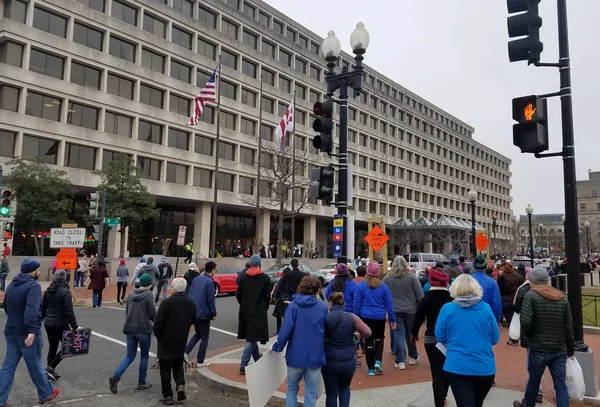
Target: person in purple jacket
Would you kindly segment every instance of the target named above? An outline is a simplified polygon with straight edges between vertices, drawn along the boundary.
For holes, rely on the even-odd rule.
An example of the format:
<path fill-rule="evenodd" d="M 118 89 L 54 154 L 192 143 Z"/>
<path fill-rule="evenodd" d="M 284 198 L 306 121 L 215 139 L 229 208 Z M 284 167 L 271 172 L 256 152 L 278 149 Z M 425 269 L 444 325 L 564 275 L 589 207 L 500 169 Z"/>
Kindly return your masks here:
<path fill-rule="evenodd" d="M 376 372 L 381 374 L 384 372 L 381 361 L 383 356 L 383 347 L 386 319 L 386 314 L 389 319 L 389 323 L 392 330 L 396 328 L 396 317 L 393 306 L 391 293 L 388 287 L 380 281 L 380 265 L 377 263 L 371 263 L 367 268 L 367 279 L 359 284 L 356 289 L 354 296 L 354 314 L 360 317 L 363 321 L 371 330 L 372 334 L 369 338 L 365 339 L 366 350 L 367 372 L 368 376 L 374 376 Z"/>

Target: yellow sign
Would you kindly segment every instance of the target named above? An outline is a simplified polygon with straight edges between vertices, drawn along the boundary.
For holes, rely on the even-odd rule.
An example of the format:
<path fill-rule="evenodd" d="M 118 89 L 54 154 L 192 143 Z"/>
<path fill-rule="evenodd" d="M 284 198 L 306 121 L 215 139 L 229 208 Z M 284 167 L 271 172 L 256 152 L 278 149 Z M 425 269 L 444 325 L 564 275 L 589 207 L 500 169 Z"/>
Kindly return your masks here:
<path fill-rule="evenodd" d="M 343 226 L 343 219 L 334 219 L 333 224 L 334 227 L 339 227 Z"/>
<path fill-rule="evenodd" d="M 526 122 L 527 121 L 531 121 L 537 109 L 533 107 L 533 105 L 534 104 L 530 103 L 528 104 L 527 104 L 524 110 L 524 114 Z"/>

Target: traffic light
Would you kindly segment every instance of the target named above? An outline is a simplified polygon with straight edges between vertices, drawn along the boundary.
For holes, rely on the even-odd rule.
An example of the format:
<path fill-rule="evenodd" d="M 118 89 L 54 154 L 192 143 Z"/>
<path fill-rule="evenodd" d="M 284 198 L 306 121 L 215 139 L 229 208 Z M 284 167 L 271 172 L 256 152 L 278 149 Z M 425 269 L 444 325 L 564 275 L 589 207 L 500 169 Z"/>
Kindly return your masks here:
<path fill-rule="evenodd" d="M 513 117 L 518 123 L 513 125 L 513 144 L 521 149 L 521 153 L 539 153 L 548 150 L 549 146 L 548 135 L 547 110 L 547 100 L 534 95 L 530 95 L 513 99 L 512 103 Z"/>
<path fill-rule="evenodd" d="M 3 236 L 3 240 L 8 240 L 12 239 L 13 236 L 14 224 L 13 222 L 6 222 L 4 227 Z"/>
<path fill-rule="evenodd" d="M 313 131 L 321 133 L 313 138 L 313 147 L 322 151 L 331 154 L 333 147 L 333 123 L 332 119 L 333 107 L 333 103 L 330 99 L 322 102 L 316 102 L 313 107 L 313 112 L 316 117 L 313 123 Z"/>
<path fill-rule="evenodd" d="M 99 215 L 99 200 L 100 194 L 97 192 L 93 192 L 88 195 L 87 200 L 88 200 L 87 207 L 87 216 L 93 218 L 97 218 Z"/>
<path fill-rule="evenodd" d="M 11 213 L 11 209 L 10 207 L 11 203 L 12 193 L 9 189 L 3 189 L 1 193 L 0 208 L 0 216 L 7 217 L 9 217 Z"/>
<path fill-rule="evenodd" d="M 543 50 L 543 44 L 540 40 L 540 28 L 542 25 L 542 19 L 539 15 L 538 7 L 540 0 L 507 0 L 508 14 L 519 13 L 508 17 L 507 21 L 509 38 L 524 37 L 519 39 L 513 40 L 508 43 L 509 62 L 522 61 L 528 61 L 528 64 L 536 63 L 540 61 L 540 55 Z"/>
<path fill-rule="evenodd" d="M 328 203 L 332 201 L 333 197 L 334 180 L 335 168 L 332 166 L 320 166 L 322 167 L 313 168 L 311 171 L 310 194 L 311 198 L 315 198 L 320 199 Z"/>

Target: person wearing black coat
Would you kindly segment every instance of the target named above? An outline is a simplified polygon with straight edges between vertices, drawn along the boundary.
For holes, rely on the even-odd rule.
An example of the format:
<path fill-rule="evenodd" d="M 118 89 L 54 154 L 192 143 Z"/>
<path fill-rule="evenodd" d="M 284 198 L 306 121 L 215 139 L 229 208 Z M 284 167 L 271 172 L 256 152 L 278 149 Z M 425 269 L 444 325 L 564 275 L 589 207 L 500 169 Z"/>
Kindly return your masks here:
<path fill-rule="evenodd" d="M 161 385 L 163 398 L 162 402 L 166 405 L 174 405 L 173 394 L 171 384 L 171 371 L 175 382 L 178 401 L 186 400 L 184 369 L 184 354 L 190 327 L 194 325 L 197 317 L 197 310 L 194 301 L 185 294 L 187 283 L 184 278 L 174 278 L 172 284 L 173 294 L 161 303 L 154 319 L 153 332 L 158 341 L 157 350 L 160 369 Z"/>
<path fill-rule="evenodd" d="M 54 381 L 58 380 L 61 377 L 54 371 L 62 359 L 62 350 L 58 347 L 62 342 L 63 332 L 70 329 L 77 330 L 78 326 L 73 307 L 72 295 L 67 285 L 67 278 L 65 270 L 57 270 L 54 275 L 53 281 L 44 294 L 42 302 L 42 316 L 49 343 L 46 372 L 48 379 Z"/>
<path fill-rule="evenodd" d="M 261 259 L 259 255 L 256 254 L 251 256 L 250 263 L 251 267 L 241 276 L 236 295 L 237 300 L 240 305 L 238 321 L 238 339 L 245 339 L 246 343 L 241 359 L 240 372 L 241 376 L 245 374 L 245 368 L 248 364 L 251 357 L 256 361 L 260 360 L 261 355 L 258 348 L 258 342 L 265 343 L 269 340 L 268 319 L 268 310 L 271 296 L 270 289 L 271 285 L 269 277 L 260 269 Z"/>
<path fill-rule="evenodd" d="M 194 279 L 200 275 L 199 271 L 197 267 L 196 263 L 190 263 L 188 266 L 188 271 L 184 274 L 183 278 L 187 281 L 187 286 L 185 290 L 185 294 L 188 295 L 192 285 Z"/>
<path fill-rule="evenodd" d="M 292 259 L 290 264 L 291 268 L 289 271 L 282 276 L 279 282 L 278 287 L 281 291 L 281 298 L 285 301 L 292 301 L 292 296 L 296 293 L 302 279 L 308 275 L 308 274 L 304 272 L 299 269 L 299 263 L 297 258 Z M 287 308 L 285 305 L 283 309 Z"/>

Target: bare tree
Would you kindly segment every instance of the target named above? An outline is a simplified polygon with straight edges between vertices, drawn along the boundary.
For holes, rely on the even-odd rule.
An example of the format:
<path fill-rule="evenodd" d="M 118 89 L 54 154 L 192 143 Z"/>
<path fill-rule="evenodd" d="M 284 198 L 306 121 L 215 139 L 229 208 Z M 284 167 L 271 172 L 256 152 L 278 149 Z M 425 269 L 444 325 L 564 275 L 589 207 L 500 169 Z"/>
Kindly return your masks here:
<path fill-rule="evenodd" d="M 311 258 L 314 250 L 315 250 L 316 246 L 316 242 L 313 240 L 309 240 L 304 243 L 304 252 L 303 250 L 304 257 L 309 258 Z"/>
<path fill-rule="evenodd" d="M 170 245 L 172 240 L 174 240 L 171 238 L 161 238 L 161 242 L 162 254 L 164 256 L 166 256 Z"/>

